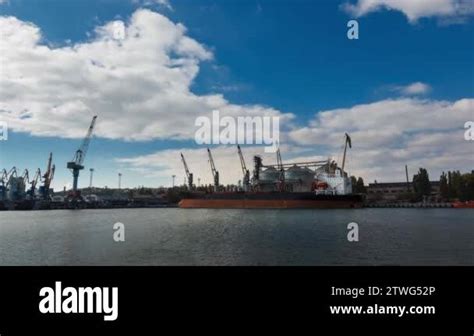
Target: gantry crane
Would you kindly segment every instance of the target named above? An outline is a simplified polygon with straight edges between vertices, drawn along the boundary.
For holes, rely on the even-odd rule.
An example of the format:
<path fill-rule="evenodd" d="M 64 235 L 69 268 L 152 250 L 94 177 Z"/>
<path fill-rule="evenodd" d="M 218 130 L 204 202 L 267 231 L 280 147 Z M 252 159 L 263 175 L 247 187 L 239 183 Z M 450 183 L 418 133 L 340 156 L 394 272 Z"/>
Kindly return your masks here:
<path fill-rule="evenodd" d="M 246 166 L 244 158 L 239 144 L 238 147 L 238 152 L 240 160 L 242 170 L 243 174 L 243 186 L 245 191 L 248 191 L 250 184 L 250 173 Z"/>
<path fill-rule="evenodd" d="M 211 171 L 213 176 L 214 182 L 215 191 L 218 191 L 219 189 L 219 172 L 216 170 L 212 155 L 210 150 L 208 147 L 207 152 L 208 150 L 209 162 L 211 167 Z"/>
<path fill-rule="evenodd" d="M 83 163 L 87 153 L 88 148 L 92 135 L 94 129 L 97 116 L 93 116 L 90 126 L 84 139 L 80 147 L 75 153 L 73 160 L 67 163 L 67 168 L 71 170 L 73 175 L 73 187 L 72 189 L 73 193 L 73 197 L 78 197 L 78 179 L 80 170 L 84 169 Z"/>
<path fill-rule="evenodd" d="M 193 189 L 193 173 L 190 173 L 188 166 L 186 162 L 183 154 L 181 152 L 181 157 L 184 167 L 188 184 L 188 189 L 191 190 Z"/>

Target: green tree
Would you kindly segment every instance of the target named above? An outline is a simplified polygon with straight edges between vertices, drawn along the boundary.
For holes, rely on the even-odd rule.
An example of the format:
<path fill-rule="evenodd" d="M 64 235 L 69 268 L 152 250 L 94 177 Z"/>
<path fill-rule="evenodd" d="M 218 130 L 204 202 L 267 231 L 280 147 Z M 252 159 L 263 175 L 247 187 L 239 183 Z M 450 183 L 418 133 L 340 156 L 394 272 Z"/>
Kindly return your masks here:
<path fill-rule="evenodd" d="M 447 197 L 445 197 L 446 187 L 443 180 L 443 175 L 441 175 L 440 182 L 440 190 L 442 197 L 450 200 L 454 200 L 458 199 L 462 201 L 470 200 L 474 200 L 474 170 L 469 173 L 461 174 L 460 171 L 448 171 L 447 178 Z"/>
<path fill-rule="evenodd" d="M 354 175 L 350 177 L 352 186 L 353 193 L 366 193 L 366 187 L 365 187 L 363 178 L 359 177 L 357 179 Z"/>
<path fill-rule="evenodd" d="M 472 200 L 474 200 L 474 173 L 470 172 L 472 173 L 466 173 L 461 176 L 461 180 L 459 192 L 459 199 L 463 201 Z"/>
<path fill-rule="evenodd" d="M 450 176 L 449 183 L 449 194 L 451 199 L 457 199 L 461 198 L 462 189 L 462 177 L 460 171 L 453 171 L 447 176 Z"/>
<path fill-rule="evenodd" d="M 414 190 L 418 200 L 420 200 L 425 196 L 429 196 L 431 192 L 431 184 L 430 182 L 428 173 L 426 169 L 422 168 L 420 168 L 418 173 L 413 176 L 413 182 Z"/>
<path fill-rule="evenodd" d="M 360 177 L 357 179 L 356 186 L 357 193 L 361 193 L 365 194 L 367 193 L 366 188 L 364 184 L 364 181 L 362 177 Z"/>
<path fill-rule="evenodd" d="M 351 183 L 353 190 L 354 194 L 356 192 L 357 178 L 354 176 L 352 176 L 350 177 Z"/>
<path fill-rule="evenodd" d="M 448 199 L 449 197 L 449 188 L 447 175 L 446 175 L 444 171 L 440 177 L 440 193 L 442 198 L 444 199 Z"/>

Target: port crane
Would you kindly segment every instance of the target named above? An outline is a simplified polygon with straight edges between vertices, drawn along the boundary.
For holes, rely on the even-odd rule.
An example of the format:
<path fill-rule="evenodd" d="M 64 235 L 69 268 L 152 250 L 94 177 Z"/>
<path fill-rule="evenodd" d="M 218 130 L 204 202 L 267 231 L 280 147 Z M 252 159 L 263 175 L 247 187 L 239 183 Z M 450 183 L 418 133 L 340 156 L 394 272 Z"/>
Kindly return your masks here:
<path fill-rule="evenodd" d="M 43 181 L 43 185 L 40 187 L 40 191 L 41 197 L 45 200 L 49 198 L 49 194 L 50 186 L 54 176 L 55 170 L 55 166 L 52 162 L 52 153 L 50 153 L 46 170 L 42 177 Z"/>
<path fill-rule="evenodd" d="M 284 171 L 285 173 L 284 167 L 281 156 L 280 149 L 281 148 L 278 148 L 276 153 L 277 155 L 277 165 L 279 172 L 279 179 L 280 191 L 283 191 L 285 187 L 285 178 Z"/>
<path fill-rule="evenodd" d="M 97 116 L 93 116 L 92 120 L 86 135 L 80 147 L 75 153 L 73 160 L 67 163 L 67 168 L 71 170 L 73 175 L 73 186 L 72 190 L 73 194 L 73 198 L 78 198 L 78 179 L 80 170 L 84 169 L 83 163 L 87 153 L 88 148 L 92 135 L 94 129 Z"/>
<path fill-rule="evenodd" d="M 8 182 L 10 175 L 14 173 L 16 174 L 16 167 L 14 167 L 7 172 L 6 169 L 3 169 L 2 171 L 1 180 L 2 186 L 6 186 L 6 185 Z"/>
<path fill-rule="evenodd" d="M 185 171 L 187 179 L 188 185 L 188 189 L 191 190 L 193 189 L 193 173 L 190 173 L 189 169 L 183 154 L 181 152 L 181 159 L 184 166 Z"/>
<path fill-rule="evenodd" d="M 345 134 L 345 140 L 344 149 L 342 165 L 341 170 L 342 174 L 344 174 L 345 163 L 346 157 L 347 147 L 352 148 L 352 145 L 350 136 L 346 133 Z"/>
<path fill-rule="evenodd" d="M 2 171 L 1 182 L 2 184 L 0 189 L 1 193 L 1 199 L 6 199 L 6 195 L 10 183 L 10 179 L 13 175 L 13 177 L 17 177 L 17 172 L 16 167 L 12 167 L 8 172 L 4 168 Z"/>
<path fill-rule="evenodd" d="M 250 184 L 250 173 L 248 169 L 246 167 L 245 161 L 242 153 L 240 145 L 237 146 L 242 170 L 243 174 L 243 186 L 245 191 L 248 191 Z"/>
<path fill-rule="evenodd" d="M 212 175 L 213 175 L 215 191 L 218 191 L 219 189 L 219 172 L 216 170 L 214 162 L 210 149 L 208 147 L 207 151 L 208 151 L 209 160 L 211 168 Z"/>
<path fill-rule="evenodd" d="M 39 168 L 38 168 L 35 173 L 31 181 L 28 181 L 31 186 L 29 190 L 28 189 L 28 194 L 31 199 L 34 199 L 35 197 L 35 193 L 37 184 L 41 177 L 41 172 Z"/>
<path fill-rule="evenodd" d="M 25 169 L 22 176 L 21 177 L 23 181 L 26 190 L 26 186 L 30 184 L 29 176 L 29 172 L 28 169 Z M 16 192 L 15 198 L 22 199 L 23 197 L 24 196 L 22 191 L 20 190 Z"/>

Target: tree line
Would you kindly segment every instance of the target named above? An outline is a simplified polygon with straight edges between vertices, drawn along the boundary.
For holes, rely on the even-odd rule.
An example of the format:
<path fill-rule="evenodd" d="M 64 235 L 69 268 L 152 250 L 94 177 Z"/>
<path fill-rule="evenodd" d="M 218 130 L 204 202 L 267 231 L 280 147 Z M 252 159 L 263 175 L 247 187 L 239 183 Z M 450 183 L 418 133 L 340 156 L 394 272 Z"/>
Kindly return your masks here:
<path fill-rule="evenodd" d="M 440 177 L 440 193 L 442 198 L 448 200 L 458 199 L 462 201 L 474 200 L 474 172 L 461 174 L 460 171 L 448 171 L 446 174 L 444 171 Z"/>
<path fill-rule="evenodd" d="M 469 173 L 462 173 L 458 170 L 456 171 L 450 171 L 442 173 L 439 180 L 440 198 L 445 201 L 459 200 L 463 201 L 474 200 L 474 170 Z M 426 197 L 431 196 L 432 191 L 432 184 L 429 177 L 428 171 L 424 168 L 419 168 L 419 171 L 413 175 L 412 182 L 407 184 L 407 192 L 400 196 L 400 199 L 414 201 L 419 201 Z M 351 176 L 351 180 L 354 193 L 366 193 L 367 191 L 362 178 L 360 177 Z"/>
<path fill-rule="evenodd" d="M 441 199 L 446 201 L 457 200 L 465 201 L 470 200 L 474 200 L 474 171 L 462 174 L 459 170 L 456 171 L 448 171 L 447 173 L 443 172 L 440 177 L 439 184 L 440 191 L 439 191 Z M 423 168 L 420 168 L 418 173 L 413 176 L 413 182 L 414 192 L 417 199 L 420 199 L 431 194 L 432 189 L 427 170 Z"/>

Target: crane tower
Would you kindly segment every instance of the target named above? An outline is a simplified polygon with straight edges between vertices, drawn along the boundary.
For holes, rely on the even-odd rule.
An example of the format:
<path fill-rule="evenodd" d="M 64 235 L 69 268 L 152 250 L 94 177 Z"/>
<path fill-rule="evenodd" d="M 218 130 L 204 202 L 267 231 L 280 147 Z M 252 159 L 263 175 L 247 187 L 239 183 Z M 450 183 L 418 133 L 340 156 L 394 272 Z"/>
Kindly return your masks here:
<path fill-rule="evenodd" d="M 73 195 L 77 196 L 78 179 L 80 170 L 84 169 L 83 163 L 87 153 L 88 148 L 92 135 L 94 129 L 97 116 L 93 116 L 92 120 L 86 135 L 80 147 L 75 153 L 73 160 L 67 163 L 67 168 L 71 170 L 73 175 Z"/>

